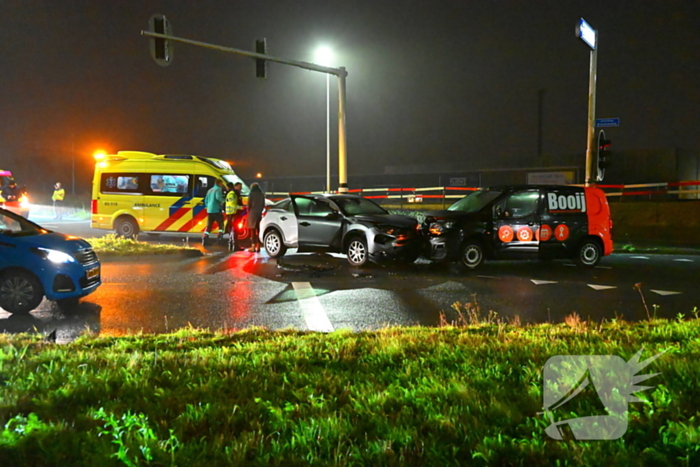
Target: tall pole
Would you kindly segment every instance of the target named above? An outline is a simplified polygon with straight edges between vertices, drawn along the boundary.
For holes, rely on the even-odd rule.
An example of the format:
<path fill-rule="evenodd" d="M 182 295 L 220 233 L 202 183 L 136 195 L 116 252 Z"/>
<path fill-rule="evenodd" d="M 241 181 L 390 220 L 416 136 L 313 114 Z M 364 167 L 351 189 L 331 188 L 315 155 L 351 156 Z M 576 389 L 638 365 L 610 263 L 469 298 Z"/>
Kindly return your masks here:
<path fill-rule="evenodd" d="M 331 193 L 330 163 L 330 74 L 326 74 L 327 108 L 327 116 L 326 120 L 327 126 L 327 155 L 326 186 L 326 192 Z"/>
<path fill-rule="evenodd" d="M 339 152 L 338 156 L 339 164 L 339 193 L 348 193 L 347 174 L 347 155 L 346 132 L 346 81 L 347 73 L 345 67 L 339 67 L 340 73 L 338 73 L 339 93 L 338 115 L 339 119 L 339 132 L 338 136 L 339 142 Z"/>
<path fill-rule="evenodd" d="M 72 139 L 72 152 L 71 150 L 72 158 L 72 195 L 75 195 L 75 135 L 73 132 Z"/>
<path fill-rule="evenodd" d="M 595 47 L 590 50 L 590 68 L 589 85 L 588 108 L 588 128 L 586 158 L 585 185 L 588 186 L 595 183 L 595 179 L 593 175 L 593 166 L 595 139 L 595 119 L 596 97 L 597 61 L 598 39 L 598 34 L 596 30 L 595 35 Z"/>

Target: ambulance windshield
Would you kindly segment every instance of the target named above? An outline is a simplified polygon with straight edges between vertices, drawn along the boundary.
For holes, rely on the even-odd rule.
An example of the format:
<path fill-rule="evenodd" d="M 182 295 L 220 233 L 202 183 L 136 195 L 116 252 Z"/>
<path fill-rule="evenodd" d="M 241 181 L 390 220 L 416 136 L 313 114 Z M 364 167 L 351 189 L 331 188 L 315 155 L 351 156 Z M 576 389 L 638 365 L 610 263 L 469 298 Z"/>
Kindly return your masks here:
<path fill-rule="evenodd" d="M 490 190 L 485 191 L 482 190 L 476 191 L 466 196 L 448 208 L 451 211 L 459 211 L 472 213 L 473 212 L 477 212 L 493 200 L 502 194 L 502 191 Z"/>

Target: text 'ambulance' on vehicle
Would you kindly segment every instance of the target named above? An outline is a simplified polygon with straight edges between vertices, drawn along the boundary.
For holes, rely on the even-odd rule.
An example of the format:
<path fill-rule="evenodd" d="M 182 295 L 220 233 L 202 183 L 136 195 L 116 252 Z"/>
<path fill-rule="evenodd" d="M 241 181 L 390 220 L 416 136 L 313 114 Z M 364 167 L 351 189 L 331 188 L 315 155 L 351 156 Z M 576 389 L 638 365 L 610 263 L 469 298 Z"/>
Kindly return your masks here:
<path fill-rule="evenodd" d="M 243 199 L 247 203 L 248 187 L 235 173 L 227 161 L 191 155 L 158 155 L 145 152 L 121 151 L 112 155 L 99 154 L 95 156 L 96 162 L 93 183 L 91 207 L 91 228 L 113 230 L 120 236 L 132 237 L 141 232 L 161 232 L 202 233 L 207 225 L 207 213 L 203 200 L 208 190 L 215 185 L 217 178 L 225 183 L 241 183 Z M 247 234 L 246 229 L 238 229 L 237 234 L 240 239 Z"/>

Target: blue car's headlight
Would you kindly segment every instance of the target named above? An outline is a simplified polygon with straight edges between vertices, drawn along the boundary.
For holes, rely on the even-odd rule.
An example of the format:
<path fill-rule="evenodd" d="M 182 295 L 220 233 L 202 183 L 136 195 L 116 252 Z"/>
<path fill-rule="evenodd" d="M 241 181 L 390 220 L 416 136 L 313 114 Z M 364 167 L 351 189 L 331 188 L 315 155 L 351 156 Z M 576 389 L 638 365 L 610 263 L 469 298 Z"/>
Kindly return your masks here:
<path fill-rule="evenodd" d="M 60 251 L 46 248 L 39 247 L 32 250 L 37 254 L 45 259 L 55 263 L 65 263 L 76 262 L 75 258 L 68 254 Z"/>

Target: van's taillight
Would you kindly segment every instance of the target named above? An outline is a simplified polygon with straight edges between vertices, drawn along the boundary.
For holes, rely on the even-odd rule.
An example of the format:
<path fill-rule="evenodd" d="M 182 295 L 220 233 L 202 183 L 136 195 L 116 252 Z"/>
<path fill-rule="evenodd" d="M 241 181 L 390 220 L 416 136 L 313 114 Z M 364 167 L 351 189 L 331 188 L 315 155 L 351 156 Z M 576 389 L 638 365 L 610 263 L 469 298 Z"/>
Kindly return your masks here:
<path fill-rule="evenodd" d="M 93 199 L 92 201 L 91 199 L 91 213 L 93 214 L 97 214 L 97 208 L 98 204 L 97 200 Z"/>

